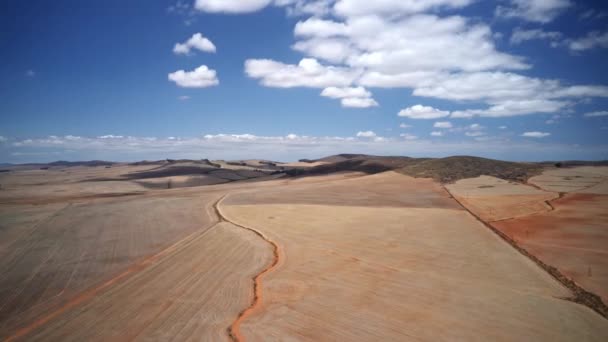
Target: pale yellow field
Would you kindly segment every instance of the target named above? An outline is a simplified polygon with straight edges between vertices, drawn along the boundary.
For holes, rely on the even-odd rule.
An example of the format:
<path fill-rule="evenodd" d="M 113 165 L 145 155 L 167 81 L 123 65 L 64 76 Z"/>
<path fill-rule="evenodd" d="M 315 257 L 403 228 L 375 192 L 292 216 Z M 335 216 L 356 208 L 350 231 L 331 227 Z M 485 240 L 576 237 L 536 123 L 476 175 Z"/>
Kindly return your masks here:
<path fill-rule="evenodd" d="M 540 175 L 530 178 L 529 182 L 542 188 L 549 191 L 560 192 L 577 192 L 601 194 L 608 194 L 608 167 L 596 167 L 582 166 L 584 167 L 563 168 L 547 170 Z"/>
<path fill-rule="evenodd" d="M 517 217 L 522 217 L 537 213 L 547 212 L 551 210 L 551 206 L 545 202 L 559 197 L 557 193 L 537 189 L 531 186 L 512 182 L 488 176 L 479 176 L 481 177 L 460 180 L 453 184 L 445 185 L 449 192 L 454 196 L 464 205 L 478 216 L 489 222 Z"/>
<path fill-rule="evenodd" d="M 570 293 L 535 264 L 514 250 L 464 211 L 445 209 L 344 207 L 313 205 L 278 205 L 222 205 L 222 211 L 230 220 L 258 229 L 279 245 L 281 253 L 278 266 L 261 280 L 262 303 L 240 325 L 241 332 L 247 341 L 398 341 L 419 340 L 568 341 L 579 340 L 602 341 L 608 338 L 608 322 L 590 309 L 562 299 Z"/>
<path fill-rule="evenodd" d="M 105 291 L 85 300 L 71 310 L 63 312 L 54 319 L 32 330 L 27 336 L 27 341 L 93 341 L 172 340 L 229 341 L 226 331 L 239 312 L 248 305 L 253 295 L 251 278 L 269 262 L 272 255 L 270 247 L 254 234 L 228 223 L 220 223 L 207 231 L 195 233 L 177 247 L 125 281 L 110 287 Z"/>

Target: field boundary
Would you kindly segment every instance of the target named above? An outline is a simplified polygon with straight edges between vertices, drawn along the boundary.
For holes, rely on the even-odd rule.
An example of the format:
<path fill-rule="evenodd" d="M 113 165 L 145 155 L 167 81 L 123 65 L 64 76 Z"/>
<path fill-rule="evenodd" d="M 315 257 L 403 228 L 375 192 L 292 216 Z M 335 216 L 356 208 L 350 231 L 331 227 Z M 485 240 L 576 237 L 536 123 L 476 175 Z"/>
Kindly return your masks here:
<path fill-rule="evenodd" d="M 252 278 L 253 284 L 254 295 L 250 305 L 239 313 L 236 319 L 227 329 L 227 333 L 230 339 L 235 342 L 240 342 L 245 341 L 245 339 L 240 332 L 240 323 L 244 320 L 260 305 L 262 297 L 261 290 L 261 277 L 275 269 L 279 262 L 280 256 L 280 247 L 263 233 L 257 229 L 245 226 L 230 220 L 222 212 L 220 206 L 221 202 L 228 196 L 226 195 L 217 201 L 214 207 L 220 221 L 224 221 L 232 224 L 238 227 L 252 232 L 270 244 L 273 249 L 273 262 Z"/>
<path fill-rule="evenodd" d="M 503 240 L 520 253 L 532 261 L 573 293 L 574 296 L 570 298 L 560 298 L 583 305 L 591 309 L 606 319 L 608 319 L 608 307 L 599 296 L 586 290 L 571 279 L 560 272 L 557 268 L 547 264 L 521 246 L 513 239 L 492 225 L 491 222 L 487 222 L 471 211 L 462 203 L 444 186 L 444 188 L 453 199 L 478 221 L 491 230 Z M 557 198 L 545 201 L 553 211 L 555 207 L 549 202 L 562 198 L 561 194 Z"/>

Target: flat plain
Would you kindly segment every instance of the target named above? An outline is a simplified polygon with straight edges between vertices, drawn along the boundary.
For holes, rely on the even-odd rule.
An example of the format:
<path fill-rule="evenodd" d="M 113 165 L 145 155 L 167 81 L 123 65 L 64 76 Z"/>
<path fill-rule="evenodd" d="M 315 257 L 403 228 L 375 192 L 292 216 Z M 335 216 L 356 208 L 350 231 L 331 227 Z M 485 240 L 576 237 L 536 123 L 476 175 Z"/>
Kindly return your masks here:
<path fill-rule="evenodd" d="M 31 341 L 127 341 L 140 340 L 255 341 L 498 340 L 605 341 L 608 337 L 608 320 L 594 308 L 573 302 L 574 292 L 491 230 L 488 224 L 513 238 L 518 245 L 559 270 L 587 290 L 605 297 L 607 273 L 606 255 L 607 199 L 604 193 L 606 168 L 549 170 L 531 179 L 529 184 L 483 176 L 444 185 L 429 178 L 415 178 L 391 171 L 372 174 L 345 171 L 305 177 L 286 177 L 279 168 L 324 166 L 336 161 L 329 159 L 294 163 L 275 163 L 261 160 L 225 161 L 166 161 L 90 166 L 23 167 L 0 175 L 0 339 Z"/>

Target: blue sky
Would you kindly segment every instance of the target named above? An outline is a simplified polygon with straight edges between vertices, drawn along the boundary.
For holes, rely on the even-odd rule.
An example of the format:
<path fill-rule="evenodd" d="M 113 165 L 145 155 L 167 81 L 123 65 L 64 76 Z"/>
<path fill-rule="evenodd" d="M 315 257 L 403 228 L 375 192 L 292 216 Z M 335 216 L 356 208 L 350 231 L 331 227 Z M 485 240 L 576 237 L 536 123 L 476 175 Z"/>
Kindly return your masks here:
<path fill-rule="evenodd" d="M 608 159 L 608 4 L 602 1 L 536 0 L 477 1 L 473 0 L 302 0 L 76 1 L 26 1 L 6 0 L 0 6 L 0 162 L 19 162 L 96 159 L 127 160 L 173 158 L 259 158 L 291 160 L 344 152 L 421 156 L 468 154 L 514 160 L 581 159 Z"/>

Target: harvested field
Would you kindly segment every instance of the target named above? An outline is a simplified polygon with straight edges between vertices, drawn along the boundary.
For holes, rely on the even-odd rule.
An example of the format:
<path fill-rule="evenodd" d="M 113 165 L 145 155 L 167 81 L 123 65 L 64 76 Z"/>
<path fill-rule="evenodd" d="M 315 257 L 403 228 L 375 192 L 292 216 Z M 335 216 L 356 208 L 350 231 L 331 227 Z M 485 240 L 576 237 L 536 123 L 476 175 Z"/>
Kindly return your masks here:
<path fill-rule="evenodd" d="M 608 196 L 591 194 L 567 194 L 562 198 L 551 202 L 555 210 L 541 214 L 493 223 L 496 227 L 514 239 L 523 247 L 548 264 L 558 268 L 561 272 L 575 281 L 585 289 L 601 296 L 606 304 L 608 300 Z"/>
<path fill-rule="evenodd" d="M 388 208 L 280 204 L 272 205 L 235 205 L 221 204 L 222 211 L 230 220 L 259 230 L 280 246 L 280 260 L 276 268 L 261 279 L 261 304 L 249 312 L 240 325 L 240 333 L 249 341 L 275 341 L 294 340 L 303 341 L 336 340 L 357 341 L 390 340 L 544 340 L 568 341 L 582 339 L 601 341 L 608 337 L 608 321 L 586 307 L 559 298 L 570 296 L 569 292 L 534 263 L 514 250 L 465 211 L 448 209 Z"/>
<path fill-rule="evenodd" d="M 81 341 L 136 340 L 276 341 L 369 340 L 605 340 L 608 336 L 608 321 L 587 307 L 566 300 L 574 295 L 537 265 L 505 242 L 461 207 L 439 183 L 427 178 L 413 178 L 394 171 L 368 175 L 357 171 L 305 177 L 284 177 L 247 166 L 224 169 L 204 161 L 171 161 L 107 168 L 76 166 L 55 170 L 15 171 L 0 175 L 0 312 L 0 339 Z M 516 213 L 540 218 L 551 207 L 525 211 L 515 203 L 527 197 L 541 204 L 555 194 L 487 176 L 450 185 L 453 193 L 462 193 L 482 213 L 492 207 L 504 217 Z M 584 263 L 593 263 L 593 278 L 605 279 L 603 261 L 586 253 Z M 376 157 L 368 166 L 410 162 L 412 158 Z M 590 229 L 574 247 L 599 250 L 604 235 L 588 246 Z M 586 216 L 604 209 L 605 200 L 590 200 L 596 210 L 578 214 Z M 604 226 L 605 216 L 597 215 L 598 222 L 584 223 L 582 228 Z M 343 155 L 346 161 L 366 156 Z"/>
<path fill-rule="evenodd" d="M 504 180 L 489 176 L 479 176 L 481 177 L 460 180 L 453 184 L 445 185 L 449 192 L 454 196 L 468 209 L 487 222 L 525 216 L 537 213 L 548 212 L 553 208 L 545 202 L 559 197 L 557 193 L 539 190 L 530 186 Z"/>
<path fill-rule="evenodd" d="M 45 324 L 33 327 L 27 334 L 27 341 L 63 340 L 86 341 L 131 340 L 183 340 L 228 341 L 227 329 L 241 310 L 248 305 L 253 294 L 251 278 L 269 262 L 272 254 L 268 245 L 256 235 L 227 223 L 220 223 L 207 231 L 200 231 L 184 240 L 172 252 L 168 253 L 122 283 L 117 284 L 64 312 Z"/>
<path fill-rule="evenodd" d="M 303 204 L 349 205 L 362 206 L 397 206 L 451 208 L 459 208 L 458 204 L 454 202 L 439 184 L 429 179 L 417 179 L 394 172 L 387 172 L 379 174 L 345 179 L 338 178 L 334 181 L 307 183 L 306 178 L 302 178 L 302 185 L 295 182 L 286 187 L 272 187 L 259 191 L 249 191 L 240 193 L 239 196 L 231 196 L 226 200 L 226 204 L 247 204 L 251 203 L 264 204 L 280 203 Z"/>
<path fill-rule="evenodd" d="M 209 196 L 187 197 L 145 198 L 131 200 L 94 201 L 87 203 L 69 203 L 40 206 L 15 206 L 4 208 L 0 211 L 0 241 L 3 241 L 0 256 L 0 323 L 1 338 L 24 322 L 32 321 L 53 307 L 79 293 L 118 274 L 139 260 L 157 252 L 191 233 L 208 229 L 216 221 L 211 205 L 219 197 Z"/>
<path fill-rule="evenodd" d="M 604 194 L 608 195 L 608 167 L 598 167 L 585 166 L 579 167 L 552 169 L 548 170 L 537 176 L 530 178 L 529 183 L 533 184 L 545 190 L 557 192 L 578 192 Z"/>

